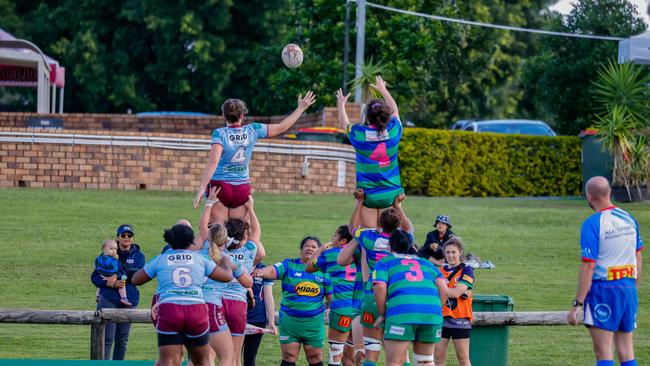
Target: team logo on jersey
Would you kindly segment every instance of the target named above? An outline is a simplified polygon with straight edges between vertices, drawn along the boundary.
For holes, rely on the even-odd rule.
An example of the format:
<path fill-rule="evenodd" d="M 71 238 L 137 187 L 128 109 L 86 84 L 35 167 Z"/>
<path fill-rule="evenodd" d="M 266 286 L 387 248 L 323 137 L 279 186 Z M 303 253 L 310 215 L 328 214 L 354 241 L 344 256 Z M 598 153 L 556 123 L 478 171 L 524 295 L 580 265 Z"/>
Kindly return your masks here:
<path fill-rule="evenodd" d="M 383 130 L 382 132 L 378 134 L 377 131 L 373 130 L 367 130 L 365 133 L 365 137 L 367 142 L 374 141 L 382 141 L 387 140 L 389 139 L 389 135 L 387 130 Z"/>
<path fill-rule="evenodd" d="M 374 250 L 377 251 L 390 251 L 389 240 L 386 238 L 379 238 L 375 240 Z"/>
<path fill-rule="evenodd" d="M 295 286 L 295 291 L 298 295 L 302 296 L 315 297 L 319 295 L 321 291 L 321 287 L 313 282 L 309 282 L 305 281 L 306 282 L 301 282 Z"/>
<path fill-rule="evenodd" d="M 611 308 L 606 304 L 603 303 L 596 305 L 593 311 L 593 314 L 596 319 L 601 322 L 607 322 L 611 316 L 612 310 L 611 312 Z"/>
<path fill-rule="evenodd" d="M 246 144 L 248 141 L 248 134 L 246 133 L 240 133 L 238 134 L 230 134 L 228 137 L 229 141 L 234 144 Z"/>
<path fill-rule="evenodd" d="M 242 253 L 229 253 L 230 257 L 235 259 L 239 261 L 243 261 L 244 259 L 244 254 Z"/>
<path fill-rule="evenodd" d="M 621 266 L 613 266 L 607 268 L 607 274 L 608 280 L 617 280 L 625 278 L 636 278 L 636 266 L 632 265 L 625 265 Z"/>
<path fill-rule="evenodd" d="M 167 264 L 170 265 L 189 265 L 194 264 L 194 258 L 192 254 L 182 253 L 184 254 L 172 254 L 167 256 Z"/>

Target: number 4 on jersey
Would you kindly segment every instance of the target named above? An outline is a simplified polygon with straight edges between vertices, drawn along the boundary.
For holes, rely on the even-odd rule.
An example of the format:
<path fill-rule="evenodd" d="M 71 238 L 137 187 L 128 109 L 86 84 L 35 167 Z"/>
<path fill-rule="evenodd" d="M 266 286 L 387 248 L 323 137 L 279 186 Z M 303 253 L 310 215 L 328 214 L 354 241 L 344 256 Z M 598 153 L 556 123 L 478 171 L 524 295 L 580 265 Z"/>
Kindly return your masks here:
<path fill-rule="evenodd" d="M 230 161 L 232 163 L 236 163 L 241 164 L 245 162 L 246 158 L 246 148 L 244 147 L 240 147 L 232 157 Z"/>
<path fill-rule="evenodd" d="M 390 164 L 390 160 L 388 155 L 387 154 L 386 143 L 384 142 L 379 144 L 378 144 L 374 151 L 372 153 L 369 157 L 374 161 L 378 162 L 379 166 L 382 167 L 388 166 Z"/>

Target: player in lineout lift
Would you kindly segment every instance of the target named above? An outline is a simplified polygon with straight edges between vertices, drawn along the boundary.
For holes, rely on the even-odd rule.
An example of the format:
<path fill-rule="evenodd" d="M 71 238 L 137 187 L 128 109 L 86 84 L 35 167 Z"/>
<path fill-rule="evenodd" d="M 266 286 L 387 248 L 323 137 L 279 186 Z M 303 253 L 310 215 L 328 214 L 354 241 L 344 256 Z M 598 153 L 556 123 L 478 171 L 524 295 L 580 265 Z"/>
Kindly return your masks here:
<path fill-rule="evenodd" d="M 243 219 L 246 214 L 246 209 L 244 205 L 248 200 L 251 190 L 249 174 L 249 165 L 255 144 L 258 139 L 276 136 L 285 132 L 293 125 L 309 106 L 315 102 L 316 97 L 312 91 L 308 91 L 305 96 L 299 95 L 297 109 L 279 123 L 266 125 L 258 123 L 243 124 L 244 118 L 248 111 L 244 102 L 237 99 L 227 99 L 222 106 L 222 112 L 226 122 L 226 126 L 214 130 L 211 139 L 212 144 L 208 162 L 203 172 L 196 196 L 194 200 L 194 208 L 198 207 L 199 202 L 211 186 L 219 186 L 218 201 L 213 207 L 210 223 L 223 223 L 229 218 L 236 218 Z"/>
<path fill-rule="evenodd" d="M 377 89 L 384 99 L 372 99 L 366 105 L 366 124 L 350 124 L 345 108 L 349 95 L 344 95 L 340 88 L 337 92 L 337 103 L 339 120 L 343 128 L 348 132 L 350 141 L 356 152 L 356 166 L 357 188 L 362 190 L 364 198 L 361 213 L 361 227 L 378 227 L 379 216 L 383 210 L 391 206 L 397 197 L 404 192 L 401 183 L 398 161 L 398 149 L 403 130 L 402 124 L 399 117 L 397 104 L 389 92 L 383 79 L 377 75 L 375 84 L 371 84 L 372 88 Z"/>

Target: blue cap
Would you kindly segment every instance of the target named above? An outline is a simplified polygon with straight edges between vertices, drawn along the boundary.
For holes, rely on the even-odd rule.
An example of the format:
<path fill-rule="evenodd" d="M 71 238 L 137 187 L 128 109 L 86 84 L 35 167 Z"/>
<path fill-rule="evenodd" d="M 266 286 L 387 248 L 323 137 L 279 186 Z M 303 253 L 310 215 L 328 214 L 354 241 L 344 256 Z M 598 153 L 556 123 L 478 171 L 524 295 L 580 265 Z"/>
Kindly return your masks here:
<path fill-rule="evenodd" d="M 131 225 L 127 224 L 122 224 L 124 225 L 119 226 L 117 230 L 117 236 L 119 236 L 124 233 L 126 232 L 130 232 L 131 234 L 135 234 L 133 229 Z"/>
<path fill-rule="evenodd" d="M 451 223 L 451 219 L 448 216 L 444 215 L 438 215 L 436 218 L 435 223 L 434 225 L 440 222 L 447 225 L 450 229 L 452 227 Z"/>

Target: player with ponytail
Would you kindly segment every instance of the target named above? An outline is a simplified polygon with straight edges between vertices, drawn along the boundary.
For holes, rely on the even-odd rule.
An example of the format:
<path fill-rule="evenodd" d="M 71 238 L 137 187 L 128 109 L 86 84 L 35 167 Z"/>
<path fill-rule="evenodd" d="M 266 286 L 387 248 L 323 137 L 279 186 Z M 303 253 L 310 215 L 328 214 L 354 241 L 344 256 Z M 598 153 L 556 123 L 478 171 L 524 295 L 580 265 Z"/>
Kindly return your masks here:
<path fill-rule="evenodd" d="M 381 76 L 377 76 L 375 84 L 370 85 L 382 95 L 383 99 L 372 99 L 366 105 L 366 124 L 350 124 L 345 108 L 349 95 L 344 95 L 340 88 L 337 92 L 337 103 L 339 120 L 343 128 L 348 131 L 350 141 L 356 152 L 357 197 L 363 197 L 363 208 L 361 212 L 361 226 L 368 227 L 379 227 L 378 222 L 381 211 L 391 206 L 397 197 L 405 191 L 402 187 L 398 162 L 398 149 L 403 130 L 399 115 L 397 104 L 387 89 L 386 85 Z"/>

